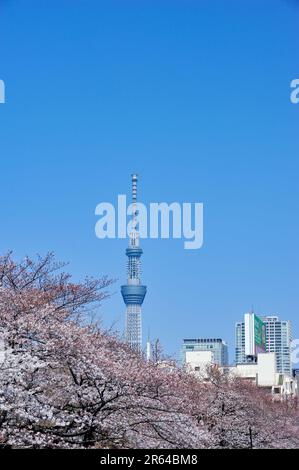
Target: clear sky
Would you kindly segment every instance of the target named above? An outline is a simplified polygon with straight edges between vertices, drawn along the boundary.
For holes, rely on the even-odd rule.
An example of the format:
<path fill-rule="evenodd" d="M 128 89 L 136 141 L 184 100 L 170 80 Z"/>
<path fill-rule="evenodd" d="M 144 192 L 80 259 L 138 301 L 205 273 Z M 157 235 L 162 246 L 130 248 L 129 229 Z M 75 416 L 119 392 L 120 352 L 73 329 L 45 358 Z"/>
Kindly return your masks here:
<path fill-rule="evenodd" d="M 178 353 L 183 337 L 221 337 L 228 341 L 233 361 L 234 325 L 252 305 L 258 314 L 277 314 L 293 321 L 295 338 L 299 338 L 298 297 L 298 241 L 299 237 L 298 140 L 299 106 L 290 103 L 290 81 L 299 77 L 298 35 L 299 3 L 294 0 L 116 1 L 84 0 L 0 0 L 0 78 L 6 83 L 6 104 L 0 106 L 1 210 L 0 253 L 13 249 L 17 258 L 53 250 L 59 259 L 69 261 L 69 268 L 77 280 L 85 276 L 107 274 L 118 279 L 112 289 L 115 294 L 103 306 L 101 312 L 105 326 L 116 322 L 117 330 L 123 331 L 125 308 L 119 292 L 120 285 L 125 282 L 125 240 L 98 240 L 94 233 L 96 204 L 103 201 L 116 202 L 117 195 L 130 192 L 130 175 L 134 170 L 140 174 L 140 196 L 143 202 L 204 202 L 204 247 L 196 251 L 185 251 L 181 240 L 143 240 L 143 279 L 149 288 L 143 310 L 144 337 L 149 326 L 152 337 L 159 337 L 169 353 Z"/>

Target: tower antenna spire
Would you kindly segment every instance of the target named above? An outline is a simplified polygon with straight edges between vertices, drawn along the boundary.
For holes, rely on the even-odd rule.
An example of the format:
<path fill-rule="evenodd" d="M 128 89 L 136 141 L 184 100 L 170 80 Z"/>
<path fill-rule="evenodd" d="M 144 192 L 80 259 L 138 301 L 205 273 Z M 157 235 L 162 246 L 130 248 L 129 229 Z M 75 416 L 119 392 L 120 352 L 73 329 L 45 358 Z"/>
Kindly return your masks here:
<path fill-rule="evenodd" d="M 132 181 L 132 230 L 130 234 L 130 246 L 139 246 L 139 234 L 137 230 L 137 223 L 138 225 L 137 217 L 138 213 L 137 206 L 137 191 L 138 175 L 135 173 L 131 175 Z"/>

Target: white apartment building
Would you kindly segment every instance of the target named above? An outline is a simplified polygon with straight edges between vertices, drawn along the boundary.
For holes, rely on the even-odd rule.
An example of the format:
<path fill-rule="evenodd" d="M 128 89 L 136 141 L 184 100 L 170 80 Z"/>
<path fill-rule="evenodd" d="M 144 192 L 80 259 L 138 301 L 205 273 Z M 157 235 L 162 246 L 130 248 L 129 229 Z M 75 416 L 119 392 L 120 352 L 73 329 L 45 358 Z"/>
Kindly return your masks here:
<path fill-rule="evenodd" d="M 276 354 L 277 373 L 286 374 L 292 375 L 291 350 L 292 335 L 291 322 L 287 320 L 282 321 L 276 316 L 266 316 L 261 318 L 265 326 L 266 336 L 266 352 Z M 236 344 L 235 355 L 235 365 L 248 363 L 252 362 L 252 357 L 247 357 L 245 349 L 245 321 L 241 322 L 237 322 L 235 328 L 235 340 Z"/>

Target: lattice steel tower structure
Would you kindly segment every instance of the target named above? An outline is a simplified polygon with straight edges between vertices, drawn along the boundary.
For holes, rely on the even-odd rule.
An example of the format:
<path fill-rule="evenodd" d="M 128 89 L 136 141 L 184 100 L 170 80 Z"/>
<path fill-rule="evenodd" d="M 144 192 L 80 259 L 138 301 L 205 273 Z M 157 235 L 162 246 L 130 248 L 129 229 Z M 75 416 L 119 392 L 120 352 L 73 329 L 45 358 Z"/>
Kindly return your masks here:
<path fill-rule="evenodd" d="M 143 252 L 139 245 L 140 239 L 139 235 L 137 215 L 138 215 L 137 204 L 137 188 L 138 174 L 132 174 L 132 216 L 131 231 L 129 235 L 129 246 L 126 250 L 126 254 L 128 258 L 127 267 L 127 284 L 121 287 L 121 291 L 123 299 L 126 305 L 126 323 L 125 332 L 126 342 L 133 348 L 137 350 L 142 350 L 142 333 L 141 308 L 146 292 L 146 286 L 141 285 L 141 264 L 140 259 Z"/>

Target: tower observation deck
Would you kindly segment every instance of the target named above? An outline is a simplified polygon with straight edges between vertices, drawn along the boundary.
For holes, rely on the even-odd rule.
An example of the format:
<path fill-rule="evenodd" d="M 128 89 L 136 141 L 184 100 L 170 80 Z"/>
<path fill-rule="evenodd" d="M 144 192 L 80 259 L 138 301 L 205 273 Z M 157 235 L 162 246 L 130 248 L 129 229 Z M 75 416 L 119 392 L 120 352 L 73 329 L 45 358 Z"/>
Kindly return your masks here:
<path fill-rule="evenodd" d="M 142 350 L 142 331 L 141 308 L 146 292 L 146 286 L 141 285 L 141 261 L 140 259 L 143 252 L 139 245 L 140 239 L 139 235 L 137 215 L 138 215 L 137 204 L 137 184 L 138 178 L 137 174 L 132 174 L 132 218 L 131 231 L 129 235 L 129 245 L 125 252 L 128 259 L 127 264 L 127 281 L 126 285 L 121 286 L 121 293 L 126 306 L 126 318 L 125 335 L 126 341 L 130 346 L 136 350 Z"/>

